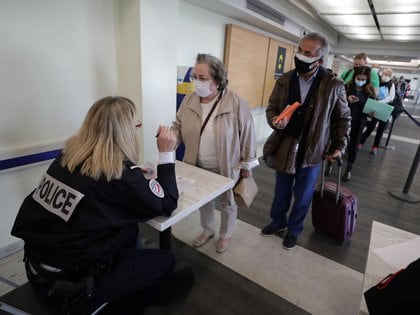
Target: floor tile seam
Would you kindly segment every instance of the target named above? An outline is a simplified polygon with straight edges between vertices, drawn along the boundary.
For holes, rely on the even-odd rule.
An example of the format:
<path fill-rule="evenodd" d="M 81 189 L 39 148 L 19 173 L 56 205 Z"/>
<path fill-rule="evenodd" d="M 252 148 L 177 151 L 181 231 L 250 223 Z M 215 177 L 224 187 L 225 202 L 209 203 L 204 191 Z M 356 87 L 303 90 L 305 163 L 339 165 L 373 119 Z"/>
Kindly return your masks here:
<path fill-rule="evenodd" d="M 419 140 L 418 139 L 401 136 L 397 135 L 391 134 L 391 140 L 393 140 L 402 142 L 412 144 L 418 144 Z M 384 133 L 383 136 L 383 138 L 387 138 L 388 137 L 388 133 Z M 372 136 L 377 134 L 376 133 L 376 132 L 372 132 Z"/>
<path fill-rule="evenodd" d="M 1 276 L 0 277 L 0 282 L 1 282 L 8 285 L 9 286 L 13 287 L 14 288 L 18 288 L 20 285 L 16 283 Z"/>

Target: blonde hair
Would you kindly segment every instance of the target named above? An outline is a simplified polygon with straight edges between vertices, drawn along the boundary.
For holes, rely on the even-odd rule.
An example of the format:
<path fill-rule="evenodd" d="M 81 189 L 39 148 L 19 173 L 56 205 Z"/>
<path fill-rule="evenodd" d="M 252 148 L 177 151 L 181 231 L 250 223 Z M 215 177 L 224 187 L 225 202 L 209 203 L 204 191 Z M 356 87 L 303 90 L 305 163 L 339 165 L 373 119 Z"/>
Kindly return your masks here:
<path fill-rule="evenodd" d="M 391 78 L 393 74 L 393 70 L 389 68 L 384 69 L 382 71 L 382 75 L 385 73 L 387 73 Z"/>
<path fill-rule="evenodd" d="M 135 129 L 135 121 L 136 109 L 134 103 L 127 98 L 118 96 L 109 96 L 96 101 L 89 110 L 78 132 L 66 141 L 63 151 L 61 165 L 66 168 L 71 172 L 80 167 L 81 174 L 98 180 L 103 175 L 108 181 L 121 178 L 124 167 L 124 160 L 128 159 L 135 164 L 138 159 L 138 144 Z"/>

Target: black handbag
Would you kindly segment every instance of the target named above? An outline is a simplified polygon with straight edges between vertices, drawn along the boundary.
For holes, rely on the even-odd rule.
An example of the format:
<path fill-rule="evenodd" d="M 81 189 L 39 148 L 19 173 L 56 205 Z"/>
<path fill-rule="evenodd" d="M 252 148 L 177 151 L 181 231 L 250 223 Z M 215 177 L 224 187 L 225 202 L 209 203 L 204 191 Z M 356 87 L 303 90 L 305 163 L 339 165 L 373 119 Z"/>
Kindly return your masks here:
<path fill-rule="evenodd" d="M 406 268 L 387 276 L 377 284 L 366 291 L 364 294 L 365 299 L 370 315 L 398 315 L 402 314 L 406 315 L 413 314 L 420 314 L 420 258 L 411 263 Z"/>
<path fill-rule="evenodd" d="M 392 112 L 391 114 L 393 118 L 394 119 L 398 118 L 400 114 L 404 111 L 404 106 L 400 96 L 397 92 L 392 102 L 388 103 L 390 105 L 394 107 Z"/>

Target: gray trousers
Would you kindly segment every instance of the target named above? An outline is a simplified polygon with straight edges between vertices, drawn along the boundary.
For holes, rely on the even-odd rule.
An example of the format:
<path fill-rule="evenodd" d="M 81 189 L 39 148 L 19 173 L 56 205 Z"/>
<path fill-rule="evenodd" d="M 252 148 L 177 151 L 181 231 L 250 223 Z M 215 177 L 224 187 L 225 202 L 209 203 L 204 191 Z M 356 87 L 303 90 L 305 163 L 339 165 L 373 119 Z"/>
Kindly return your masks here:
<path fill-rule="evenodd" d="M 211 235 L 215 233 L 214 226 L 214 217 L 216 209 L 220 211 L 221 217 L 221 223 L 219 233 L 221 237 L 226 238 L 230 238 L 233 232 L 237 217 L 237 211 L 238 207 L 234 199 L 233 190 L 231 189 L 226 192 L 220 196 L 201 207 L 200 208 L 200 223 L 203 228 L 203 232 L 207 235 Z M 207 169 L 211 171 L 219 174 L 219 170 Z"/>

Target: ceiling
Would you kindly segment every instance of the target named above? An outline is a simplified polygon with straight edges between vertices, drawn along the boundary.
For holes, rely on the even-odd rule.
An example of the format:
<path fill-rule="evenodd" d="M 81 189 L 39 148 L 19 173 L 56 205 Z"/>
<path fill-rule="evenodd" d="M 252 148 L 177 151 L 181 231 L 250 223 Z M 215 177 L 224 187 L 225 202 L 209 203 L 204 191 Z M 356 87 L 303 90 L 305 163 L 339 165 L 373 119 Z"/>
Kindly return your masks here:
<path fill-rule="evenodd" d="M 405 73 L 415 76 L 420 76 L 420 0 L 272 0 L 182 0 L 199 6 L 276 35 L 296 44 L 304 33 L 315 31 L 324 35 L 331 44 L 331 52 L 346 63 L 351 64 L 354 55 L 361 52 L 366 52 L 369 63 L 377 63 L 383 68 L 387 67 L 391 68 L 397 73 Z"/>
<path fill-rule="evenodd" d="M 398 41 L 403 42 L 420 41 L 420 0 L 414 0 L 393 1 L 381 0 L 354 0 L 348 1 L 326 0 L 306 0 L 307 3 L 315 9 L 320 17 L 329 24 L 342 36 L 355 40 L 378 41 Z"/>
<path fill-rule="evenodd" d="M 370 63 L 375 63 L 392 68 L 400 72 L 418 74 L 420 73 L 420 53 L 418 49 L 420 41 L 420 0 L 405 0 L 401 1 L 391 0 L 349 0 L 345 1 L 335 0 L 301 0 L 294 3 L 300 5 L 300 9 L 312 10 L 320 18 L 334 29 L 339 37 L 337 52 L 340 57 L 350 61 L 356 52 L 345 51 L 344 45 L 347 49 L 352 42 L 354 47 L 358 47 L 359 52 L 364 51 L 368 53 Z"/>

